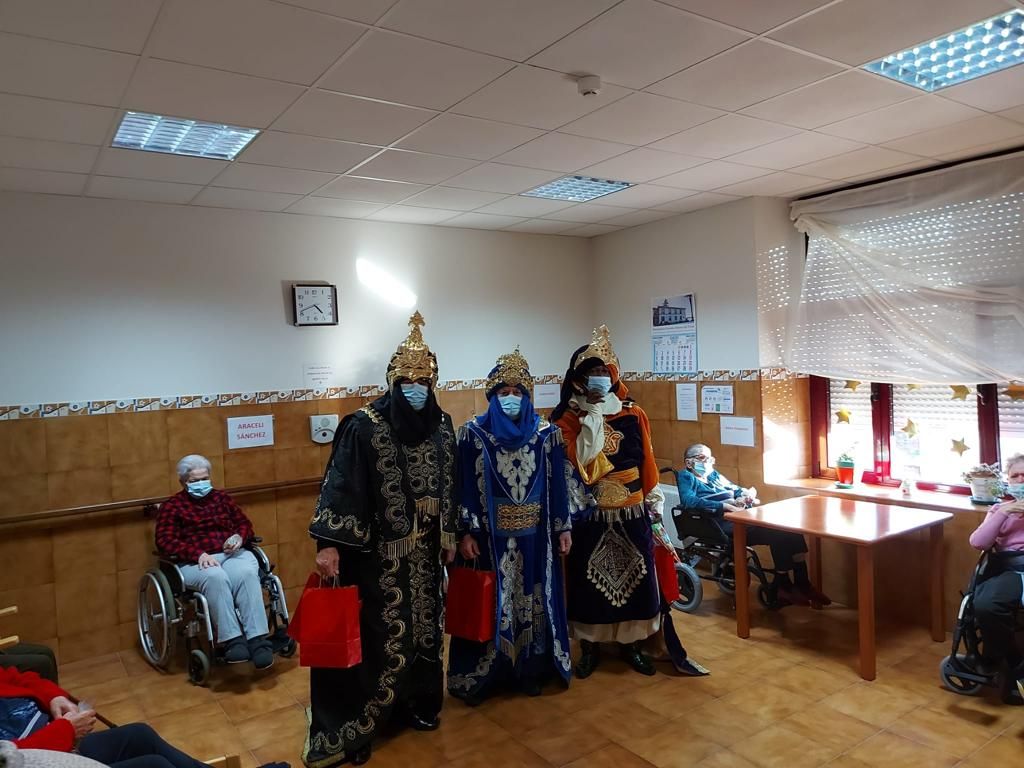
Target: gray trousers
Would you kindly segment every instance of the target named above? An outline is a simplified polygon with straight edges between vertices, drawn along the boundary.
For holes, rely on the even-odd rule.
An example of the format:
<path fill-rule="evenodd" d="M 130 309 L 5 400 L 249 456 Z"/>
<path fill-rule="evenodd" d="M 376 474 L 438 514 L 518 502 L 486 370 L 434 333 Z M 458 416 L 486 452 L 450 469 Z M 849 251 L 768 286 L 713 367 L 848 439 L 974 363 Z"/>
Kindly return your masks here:
<path fill-rule="evenodd" d="M 208 601 L 218 643 L 232 640 L 244 634 L 245 639 L 251 639 L 267 635 L 269 631 L 256 558 L 250 551 L 242 549 L 230 555 L 220 553 L 213 556 L 221 566 L 201 569 L 196 563 L 180 567 L 186 586 L 201 592 Z"/>

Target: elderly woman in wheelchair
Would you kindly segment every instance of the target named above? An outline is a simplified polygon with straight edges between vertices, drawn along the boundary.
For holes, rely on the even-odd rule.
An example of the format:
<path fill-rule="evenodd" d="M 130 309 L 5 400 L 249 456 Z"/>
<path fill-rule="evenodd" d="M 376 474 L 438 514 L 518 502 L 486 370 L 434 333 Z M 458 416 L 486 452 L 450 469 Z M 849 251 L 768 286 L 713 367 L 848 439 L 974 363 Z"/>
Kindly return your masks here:
<path fill-rule="evenodd" d="M 139 629 L 144 651 L 151 662 L 163 667 L 168 661 L 173 638 L 169 625 L 177 624 L 188 640 L 190 653 L 189 670 L 192 682 L 204 682 L 209 672 L 209 656 L 195 641 L 204 637 L 212 645 L 214 629 L 220 659 L 232 665 L 251 661 L 258 671 L 272 667 L 275 652 L 290 656 L 296 646 L 286 635 L 288 615 L 282 586 L 265 554 L 259 549 L 251 521 L 227 493 L 213 489 L 210 478 L 211 463 L 200 455 L 189 455 L 180 460 L 176 470 L 183 489 L 160 506 L 156 527 L 156 543 L 161 562 L 159 569 L 146 574 L 140 584 Z M 264 602 L 264 590 L 268 590 L 270 611 Z"/>

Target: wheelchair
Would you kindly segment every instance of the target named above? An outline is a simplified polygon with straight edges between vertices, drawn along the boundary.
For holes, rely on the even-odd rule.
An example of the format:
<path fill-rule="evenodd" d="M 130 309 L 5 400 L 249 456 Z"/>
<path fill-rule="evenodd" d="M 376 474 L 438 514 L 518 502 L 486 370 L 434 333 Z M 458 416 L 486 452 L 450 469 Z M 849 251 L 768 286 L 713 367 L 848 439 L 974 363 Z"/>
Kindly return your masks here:
<path fill-rule="evenodd" d="M 144 657 L 156 668 L 166 670 L 171 662 L 179 637 L 184 639 L 188 664 L 188 680 L 195 685 L 203 685 L 208 681 L 212 664 L 225 664 L 223 649 L 214 642 L 214 629 L 207 599 L 201 592 L 187 587 L 177 560 L 155 552 L 160 559 L 157 566 L 147 571 L 140 579 L 137 609 L 138 634 Z M 289 618 L 283 586 L 267 556 L 259 546 L 261 539 L 255 536 L 244 545 L 257 559 L 260 583 L 266 598 L 270 642 L 274 653 L 285 658 L 293 656 L 297 647 L 296 643 L 287 633 Z"/>
<path fill-rule="evenodd" d="M 997 552 L 990 550 L 982 553 L 973 571 L 965 592 L 961 592 L 962 597 L 953 630 L 951 654 L 941 660 L 939 668 L 940 679 L 947 689 L 961 695 L 977 695 L 986 687 L 998 687 L 997 674 L 980 670 L 982 638 L 974 614 L 974 593 L 978 586 L 986 579 L 1008 570 L 1024 570 L 1024 552 Z M 1024 630 L 1024 610 L 1017 610 L 1016 629 L 1018 633 Z"/>

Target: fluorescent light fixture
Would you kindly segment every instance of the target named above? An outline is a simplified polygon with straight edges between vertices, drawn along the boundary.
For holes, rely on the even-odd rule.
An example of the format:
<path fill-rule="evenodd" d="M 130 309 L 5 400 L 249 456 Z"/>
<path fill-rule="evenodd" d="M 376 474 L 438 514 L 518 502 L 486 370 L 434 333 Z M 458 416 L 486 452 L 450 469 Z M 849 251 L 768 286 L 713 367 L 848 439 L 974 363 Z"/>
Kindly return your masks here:
<path fill-rule="evenodd" d="M 934 91 L 1024 63 L 1024 11 L 1012 10 L 866 64 L 863 68 L 928 92 Z"/>
<path fill-rule="evenodd" d="M 223 160 L 232 160 L 259 134 L 259 130 L 228 125 L 128 111 L 124 116 L 112 143 L 113 147 Z"/>
<path fill-rule="evenodd" d="M 578 202 L 585 202 L 631 187 L 632 183 L 621 181 L 606 180 L 582 176 L 566 176 L 520 194 L 524 196 Z"/>
<path fill-rule="evenodd" d="M 390 303 L 402 308 L 409 309 L 414 308 L 418 300 L 415 293 L 389 273 L 366 259 L 358 258 L 356 264 L 357 276 L 359 281 L 372 292 Z"/>

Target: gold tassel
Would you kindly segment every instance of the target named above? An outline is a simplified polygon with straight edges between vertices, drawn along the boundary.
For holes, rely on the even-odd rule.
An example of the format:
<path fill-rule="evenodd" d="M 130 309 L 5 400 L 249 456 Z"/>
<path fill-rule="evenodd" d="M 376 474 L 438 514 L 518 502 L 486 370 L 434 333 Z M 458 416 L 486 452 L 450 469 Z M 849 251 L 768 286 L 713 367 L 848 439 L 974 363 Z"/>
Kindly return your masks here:
<path fill-rule="evenodd" d="M 593 520 L 604 522 L 610 524 L 643 518 L 647 514 L 642 505 L 632 505 L 632 506 L 621 508 L 599 508 L 592 513 Z"/>
<path fill-rule="evenodd" d="M 441 544 L 443 549 L 452 550 L 456 548 L 458 544 L 458 539 L 455 533 L 442 530 L 441 537 Z"/>
<path fill-rule="evenodd" d="M 499 637 L 501 651 L 503 655 L 509 658 L 514 665 L 523 648 L 533 642 L 534 633 L 532 625 L 522 631 L 514 643 L 503 637 Z"/>
<path fill-rule="evenodd" d="M 439 513 L 439 499 L 435 497 L 425 497 L 417 500 L 415 504 L 417 516 L 432 517 L 436 517 Z"/>

